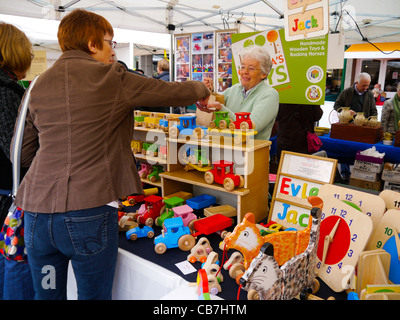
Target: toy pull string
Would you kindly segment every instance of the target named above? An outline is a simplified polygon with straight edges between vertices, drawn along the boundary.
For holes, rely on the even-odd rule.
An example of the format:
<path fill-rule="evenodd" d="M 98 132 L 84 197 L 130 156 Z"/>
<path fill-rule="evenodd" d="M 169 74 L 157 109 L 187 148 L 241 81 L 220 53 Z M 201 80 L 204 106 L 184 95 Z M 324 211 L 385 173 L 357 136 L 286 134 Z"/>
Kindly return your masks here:
<path fill-rule="evenodd" d="M 218 275 L 221 269 L 225 262 L 226 254 L 226 244 L 224 244 L 223 254 L 220 266 L 216 274 L 214 275 L 216 276 Z"/>

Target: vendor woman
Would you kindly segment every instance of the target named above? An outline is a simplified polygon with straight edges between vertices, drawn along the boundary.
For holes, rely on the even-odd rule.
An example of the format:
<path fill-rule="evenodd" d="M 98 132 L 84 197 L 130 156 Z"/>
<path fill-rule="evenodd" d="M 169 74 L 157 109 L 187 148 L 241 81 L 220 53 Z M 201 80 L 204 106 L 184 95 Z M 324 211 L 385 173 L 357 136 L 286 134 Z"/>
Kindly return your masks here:
<path fill-rule="evenodd" d="M 235 112 L 251 112 L 250 118 L 255 124 L 255 130 L 258 132 L 254 139 L 263 140 L 269 140 L 271 133 L 279 108 L 279 93 L 265 81 L 270 71 L 272 64 L 271 58 L 268 53 L 264 48 L 257 46 L 251 46 L 246 49 L 241 58 L 241 64 L 239 67 L 240 83 L 234 85 L 223 92 L 223 104 L 220 104 L 214 109 L 224 111 L 228 111 L 230 119 L 236 120 Z M 213 85 L 211 78 L 205 78 L 203 81 L 212 91 Z M 213 112 L 206 107 L 198 106 L 200 110 L 208 112 Z"/>

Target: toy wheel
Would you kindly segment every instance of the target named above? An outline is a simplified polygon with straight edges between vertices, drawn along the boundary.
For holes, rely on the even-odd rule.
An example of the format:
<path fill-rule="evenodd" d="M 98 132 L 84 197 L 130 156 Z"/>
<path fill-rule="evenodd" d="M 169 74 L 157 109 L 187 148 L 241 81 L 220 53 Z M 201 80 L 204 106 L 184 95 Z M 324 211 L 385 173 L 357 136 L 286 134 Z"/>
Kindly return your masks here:
<path fill-rule="evenodd" d="M 241 263 L 234 263 L 229 270 L 229 276 L 234 279 L 240 274 L 240 275 L 244 273 L 245 271 L 244 265 Z"/>
<path fill-rule="evenodd" d="M 223 182 L 223 184 L 224 188 L 228 191 L 232 191 L 233 190 L 235 186 L 234 182 L 232 178 L 225 178 Z"/>
<path fill-rule="evenodd" d="M 136 121 L 134 121 L 134 127 L 137 127 L 138 126 L 138 122 Z"/>
<path fill-rule="evenodd" d="M 203 162 L 200 160 L 199 160 L 197 165 L 201 168 L 203 167 Z"/>
<path fill-rule="evenodd" d="M 212 172 L 208 171 L 207 171 L 204 176 L 204 178 L 206 182 L 206 183 L 211 184 L 214 182 L 214 176 Z"/>
<path fill-rule="evenodd" d="M 197 262 L 197 259 L 193 256 L 189 258 L 189 260 L 192 264 L 193 263 Z"/>
<path fill-rule="evenodd" d="M 219 129 L 220 129 L 222 130 L 227 128 L 228 126 L 226 121 L 225 120 L 221 120 L 219 123 Z"/>
<path fill-rule="evenodd" d="M 245 130 L 249 129 L 249 124 L 246 122 L 242 122 L 240 125 L 240 129 Z"/>
<path fill-rule="evenodd" d="M 183 251 L 188 251 L 195 246 L 195 238 L 191 235 L 187 234 L 180 237 L 178 241 L 178 247 Z"/>
<path fill-rule="evenodd" d="M 248 292 L 247 296 L 248 300 L 260 300 L 260 297 L 256 290 L 252 289 L 251 288 Z"/>
<path fill-rule="evenodd" d="M 133 242 L 134 241 L 137 239 L 137 235 L 135 234 L 131 234 L 130 238 Z"/>
<path fill-rule="evenodd" d="M 211 287 L 210 293 L 213 295 L 217 295 L 218 293 L 218 289 L 214 287 L 212 289 Z"/>
<path fill-rule="evenodd" d="M 155 124 L 154 123 L 150 123 L 149 127 L 152 129 L 155 128 Z"/>
<path fill-rule="evenodd" d="M 160 221 L 159 218 L 156 218 L 155 221 L 155 225 L 160 227 L 159 222 Z"/>
<path fill-rule="evenodd" d="M 155 176 L 151 176 L 149 180 L 152 182 L 155 182 L 157 180 Z"/>
<path fill-rule="evenodd" d="M 245 183 L 243 176 L 239 175 L 238 174 L 239 178 L 239 183 L 238 187 L 241 188 L 244 186 L 244 181 Z"/>
<path fill-rule="evenodd" d="M 216 126 L 214 121 L 211 121 L 209 124 L 209 128 L 212 129 L 214 129 Z"/>
<path fill-rule="evenodd" d="M 132 150 L 133 154 L 139 153 L 138 152 L 137 148 L 133 148 Z"/>
<path fill-rule="evenodd" d="M 251 121 L 252 125 L 252 128 L 251 129 L 255 130 L 256 125 L 255 125 L 254 121 Z"/>
<path fill-rule="evenodd" d="M 235 135 L 234 139 L 234 143 L 235 145 L 239 145 L 243 143 L 242 142 L 243 140 L 241 135 Z"/>
<path fill-rule="evenodd" d="M 128 200 L 129 204 L 134 205 L 136 202 L 134 198 L 132 198 Z"/>
<path fill-rule="evenodd" d="M 149 238 L 153 238 L 154 236 L 154 232 L 153 231 L 149 231 L 147 234 L 148 239 Z"/>
<path fill-rule="evenodd" d="M 158 254 L 162 254 L 166 252 L 167 248 L 165 244 L 163 243 L 158 243 L 155 247 L 155 252 Z"/>
<path fill-rule="evenodd" d="M 236 125 L 232 122 L 231 122 L 228 127 L 228 129 L 232 131 L 236 129 L 235 126 Z"/>
<path fill-rule="evenodd" d="M 142 179 L 146 179 L 147 175 L 146 173 L 142 173 L 141 176 Z"/>
<path fill-rule="evenodd" d="M 205 263 L 207 259 L 207 257 L 206 256 L 202 256 L 201 258 L 200 256 L 200 261 L 201 263 Z"/>
<path fill-rule="evenodd" d="M 175 138 L 177 138 L 179 134 L 179 129 L 176 127 L 174 126 L 169 128 L 169 133 L 170 137 Z"/>
<path fill-rule="evenodd" d="M 151 227 L 153 225 L 154 221 L 152 218 L 148 218 L 147 220 L 146 218 L 145 225 Z"/>
<path fill-rule="evenodd" d="M 194 129 L 193 132 L 193 136 L 197 139 L 202 139 L 204 136 L 204 130 L 202 128 L 198 127 Z"/>

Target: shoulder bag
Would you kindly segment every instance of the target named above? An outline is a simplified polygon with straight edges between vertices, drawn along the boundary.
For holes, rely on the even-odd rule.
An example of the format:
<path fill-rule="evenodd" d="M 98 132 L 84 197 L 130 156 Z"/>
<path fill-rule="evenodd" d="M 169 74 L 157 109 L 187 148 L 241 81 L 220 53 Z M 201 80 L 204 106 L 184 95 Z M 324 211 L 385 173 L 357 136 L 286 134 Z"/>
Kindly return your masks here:
<path fill-rule="evenodd" d="M 12 195 L 11 193 L 12 202 L 0 233 L 0 252 L 6 259 L 22 262 L 27 261 L 26 249 L 24 239 L 24 211 L 15 205 L 15 199 L 19 185 L 20 177 L 20 156 L 25 124 L 25 121 L 30 98 L 30 92 L 38 77 L 36 77 L 31 83 L 22 103 L 18 119 L 15 130 L 11 157 L 12 163 L 13 182 Z"/>

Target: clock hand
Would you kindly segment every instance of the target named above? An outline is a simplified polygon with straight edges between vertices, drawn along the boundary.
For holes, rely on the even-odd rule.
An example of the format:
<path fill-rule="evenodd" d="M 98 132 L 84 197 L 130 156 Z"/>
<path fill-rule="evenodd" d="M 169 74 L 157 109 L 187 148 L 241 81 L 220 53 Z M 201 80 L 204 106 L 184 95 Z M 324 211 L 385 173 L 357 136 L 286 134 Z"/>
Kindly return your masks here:
<path fill-rule="evenodd" d="M 339 218 L 329 234 L 325 236 L 324 243 L 322 258 L 322 263 L 324 266 L 329 247 L 331 242 L 332 244 L 333 240 L 333 239 L 337 230 L 341 219 Z"/>

